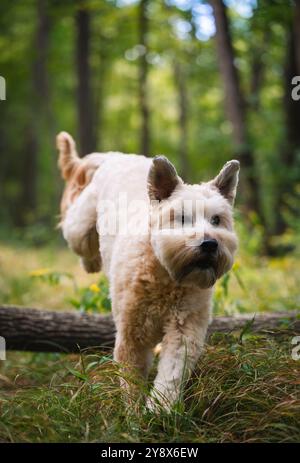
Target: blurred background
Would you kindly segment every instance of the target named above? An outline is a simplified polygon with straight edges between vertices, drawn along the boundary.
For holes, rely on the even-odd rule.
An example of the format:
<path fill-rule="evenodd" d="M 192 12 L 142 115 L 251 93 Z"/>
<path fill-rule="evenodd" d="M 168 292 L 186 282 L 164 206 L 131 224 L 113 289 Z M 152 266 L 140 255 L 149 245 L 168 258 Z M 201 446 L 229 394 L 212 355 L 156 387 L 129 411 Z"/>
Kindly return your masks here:
<path fill-rule="evenodd" d="M 235 212 L 240 245 L 233 269 L 217 282 L 213 302 L 214 315 L 233 316 L 246 313 L 282 312 L 282 328 L 290 326 L 285 312 L 300 308 L 300 101 L 291 97 L 300 95 L 291 79 L 300 75 L 300 0 L 0 0 L 0 75 L 6 79 L 6 100 L 1 100 L 3 93 L 0 80 L 0 303 L 54 310 L 70 309 L 88 312 L 106 312 L 110 310 L 109 289 L 103 275 L 85 273 L 57 230 L 60 196 L 64 186 L 57 168 L 56 134 L 65 129 L 75 138 L 81 156 L 94 151 L 114 150 L 151 156 L 163 153 L 175 164 L 180 175 L 189 183 L 211 179 L 228 159 L 239 158 L 242 168 Z M 125 415 L 104 357 L 81 360 L 56 354 L 9 352 L 7 362 L 0 362 L 0 441 L 48 442 L 99 441 L 99 430 L 104 442 L 136 441 L 187 442 L 299 442 L 299 363 L 291 359 L 291 337 L 271 339 L 265 333 L 259 336 L 251 332 L 251 322 L 241 332 L 216 335 L 201 365 L 200 380 L 191 394 L 200 403 L 186 416 L 178 414 L 162 421 Z"/>
<path fill-rule="evenodd" d="M 0 153 L 1 237 L 28 239 L 38 246 L 58 236 L 54 229 L 62 184 L 56 165 L 55 134 L 64 129 L 75 137 L 81 156 L 93 151 L 115 150 L 152 156 L 162 152 L 174 162 L 183 178 L 191 182 L 205 180 L 214 175 L 224 162 L 234 157 L 240 158 L 242 166 L 242 179 L 239 192 L 239 203 L 243 224 L 251 231 L 255 226 L 260 234 L 259 251 L 268 254 L 284 253 L 295 245 L 295 233 L 300 227 L 299 211 L 300 179 L 300 103 L 291 98 L 293 76 L 300 75 L 300 2 L 273 0 L 139 0 L 64 0 L 27 0 L 20 2 L 2 0 L 0 6 L 0 73 L 6 80 L 6 101 L 0 101 Z"/>

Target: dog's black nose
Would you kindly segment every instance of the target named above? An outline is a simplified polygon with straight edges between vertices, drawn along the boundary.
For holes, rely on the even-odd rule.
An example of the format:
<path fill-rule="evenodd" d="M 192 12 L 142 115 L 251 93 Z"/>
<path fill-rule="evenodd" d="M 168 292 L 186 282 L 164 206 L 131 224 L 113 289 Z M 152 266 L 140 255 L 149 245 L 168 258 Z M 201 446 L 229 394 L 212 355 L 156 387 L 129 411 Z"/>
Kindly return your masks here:
<path fill-rule="evenodd" d="M 214 252 L 216 251 L 218 247 L 218 243 L 217 240 L 213 239 L 205 239 L 200 245 L 200 249 L 205 252 L 210 253 Z"/>

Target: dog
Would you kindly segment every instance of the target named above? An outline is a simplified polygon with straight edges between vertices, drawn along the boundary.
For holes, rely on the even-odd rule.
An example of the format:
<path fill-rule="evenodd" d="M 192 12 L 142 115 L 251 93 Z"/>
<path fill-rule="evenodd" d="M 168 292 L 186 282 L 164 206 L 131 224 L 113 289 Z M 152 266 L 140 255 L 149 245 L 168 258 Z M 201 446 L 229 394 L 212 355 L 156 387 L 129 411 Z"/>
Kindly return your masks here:
<path fill-rule="evenodd" d="M 195 366 L 203 349 L 208 326 L 210 322 L 213 291 L 216 281 L 232 267 L 238 242 L 233 223 L 233 208 L 239 176 L 239 163 L 236 159 L 227 162 L 216 177 L 209 181 L 191 185 L 183 182 L 172 163 L 164 156 L 149 158 L 139 155 L 130 155 L 119 153 L 92 154 L 82 159 L 78 158 L 74 142 L 70 135 L 61 132 L 56 141 L 60 152 L 59 166 L 67 183 L 61 204 L 62 212 L 61 225 L 64 237 L 72 249 L 81 256 L 87 272 L 103 270 L 109 281 L 113 315 L 116 327 L 116 339 L 114 351 L 114 360 L 142 378 L 147 378 L 152 361 L 154 347 L 161 342 L 161 350 L 157 373 L 152 391 L 147 400 L 147 406 L 151 409 L 162 406 L 169 411 L 178 400 L 184 381 Z M 122 385 L 128 388 L 128 381 L 123 381 Z M 126 226 L 120 226 L 120 222 L 126 222 Z"/>
<path fill-rule="evenodd" d="M 61 132 L 56 139 L 57 148 L 59 152 L 58 165 L 65 183 L 65 187 L 62 196 L 60 204 L 60 221 L 58 226 L 62 227 L 68 209 L 76 200 L 90 182 L 94 174 L 106 156 L 96 153 L 88 155 L 83 159 L 79 158 L 76 148 L 75 140 L 66 132 Z M 101 260 L 99 248 L 99 238 L 95 227 L 93 227 L 82 239 L 78 246 L 73 247 L 73 251 L 79 255 L 83 266 L 88 273 L 93 273 L 101 270 Z M 94 215 L 95 217 L 95 211 L 92 211 Z"/>

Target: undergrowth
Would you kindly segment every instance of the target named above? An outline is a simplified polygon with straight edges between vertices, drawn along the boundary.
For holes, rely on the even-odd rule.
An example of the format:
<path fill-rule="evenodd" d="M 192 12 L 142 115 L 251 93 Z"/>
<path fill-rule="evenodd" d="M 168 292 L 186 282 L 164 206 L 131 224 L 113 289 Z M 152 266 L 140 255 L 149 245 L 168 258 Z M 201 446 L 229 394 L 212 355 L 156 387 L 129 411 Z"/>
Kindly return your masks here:
<path fill-rule="evenodd" d="M 25 354 L 10 353 L 1 371 L 0 382 L 2 393 L 0 400 L 0 441 L 9 442 L 300 442 L 300 361 L 292 360 L 290 339 L 277 340 L 248 334 L 246 339 L 241 341 L 238 334 L 225 335 L 215 334 L 201 359 L 193 377 L 185 386 L 183 395 L 171 413 L 162 412 L 155 414 L 145 410 L 142 403 L 134 407 L 127 407 L 118 382 L 118 368 L 113 362 L 109 353 L 96 353 L 69 356 L 52 354 Z"/>

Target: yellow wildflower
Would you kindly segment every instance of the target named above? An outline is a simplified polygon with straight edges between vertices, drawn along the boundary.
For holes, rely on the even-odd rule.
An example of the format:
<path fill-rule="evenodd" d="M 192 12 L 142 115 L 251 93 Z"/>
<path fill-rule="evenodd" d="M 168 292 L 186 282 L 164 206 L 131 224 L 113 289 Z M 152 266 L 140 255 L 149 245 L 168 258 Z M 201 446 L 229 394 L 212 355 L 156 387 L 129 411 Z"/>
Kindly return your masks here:
<path fill-rule="evenodd" d="M 240 264 L 239 261 L 236 261 L 233 265 L 232 269 L 234 270 L 232 271 L 235 271 L 239 269 L 240 268 Z"/>
<path fill-rule="evenodd" d="M 89 288 L 92 292 L 97 293 L 101 292 L 100 291 L 100 289 L 98 285 L 94 283 L 90 285 Z"/>
<path fill-rule="evenodd" d="M 29 275 L 33 277 L 37 277 L 41 276 L 46 275 L 49 273 L 50 269 L 48 268 L 39 268 L 41 269 L 37 269 L 30 272 Z"/>

